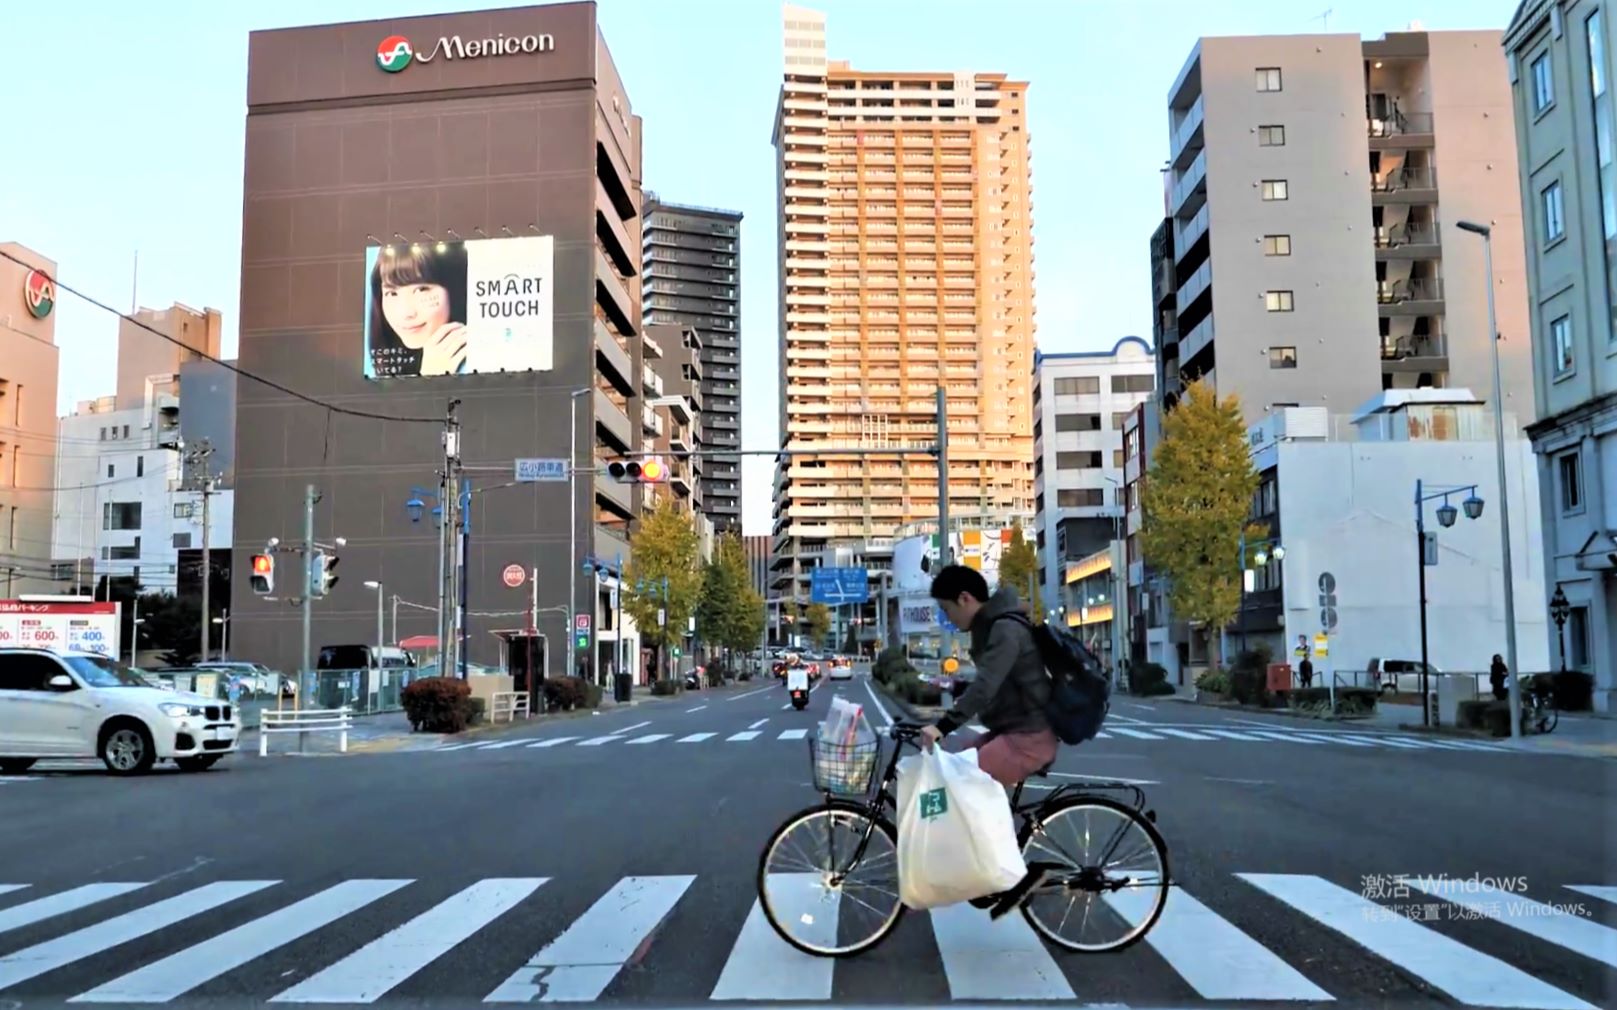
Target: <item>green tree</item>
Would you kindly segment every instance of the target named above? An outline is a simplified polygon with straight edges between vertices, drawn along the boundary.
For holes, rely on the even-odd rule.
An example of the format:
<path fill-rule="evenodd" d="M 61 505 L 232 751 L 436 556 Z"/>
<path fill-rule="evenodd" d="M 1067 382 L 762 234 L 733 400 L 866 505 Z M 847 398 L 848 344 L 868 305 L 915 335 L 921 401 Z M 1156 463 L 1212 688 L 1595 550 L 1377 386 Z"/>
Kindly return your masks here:
<path fill-rule="evenodd" d="M 804 612 L 802 623 L 805 634 L 812 645 L 817 647 L 822 646 L 831 624 L 831 614 L 829 609 L 824 603 L 811 603 Z"/>
<path fill-rule="evenodd" d="M 1249 456 L 1246 429 L 1237 397 L 1221 397 L 1202 380 L 1187 389 L 1177 408 L 1164 415 L 1162 436 L 1142 488 L 1143 523 L 1140 543 L 1146 562 L 1168 577 L 1170 601 L 1177 617 L 1202 624 L 1206 632 L 1215 634 L 1233 619 L 1239 606 L 1241 574 L 1238 553 L 1243 530 L 1250 536 L 1263 536 L 1265 527 L 1249 524 L 1251 501 L 1259 481 Z"/>
<path fill-rule="evenodd" d="M 696 611 L 697 633 L 705 644 L 729 647 L 735 636 L 733 626 L 742 604 L 745 590 L 749 585 L 744 551 L 737 537 L 728 533 L 717 540 L 711 560 L 704 566 L 702 590 Z"/>
<path fill-rule="evenodd" d="M 745 587 L 742 602 L 739 608 L 733 629 L 735 636 L 730 647 L 740 650 L 749 650 L 761 644 L 767 625 L 767 606 L 763 596 L 749 584 Z"/>
<path fill-rule="evenodd" d="M 1000 586 L 1013 589 L 1028 606 L 1029 615 L 1039 622 L 1044 612 L 1037 553 L 1035 545 L 1026 539 L 1019 522 L 1013 521 L 1010 541 L 1000 558 L 998 576 Z"/>
<path fill-rule="evenodd" d="M 651 513 L 643 517 L 630 542 L 631 557 L 625 567 L 623 607 L 635 622 L 642 640 L 655 649 L 654 669 L 661 671 L 664 648 L 679 640 L 696 610 L 702 590 L 704 574 L 700 564 L 699 539 L 690 513 L 666 496 Z M 659 624 L 659 610 L 665 610 L 666 623 Z"/>

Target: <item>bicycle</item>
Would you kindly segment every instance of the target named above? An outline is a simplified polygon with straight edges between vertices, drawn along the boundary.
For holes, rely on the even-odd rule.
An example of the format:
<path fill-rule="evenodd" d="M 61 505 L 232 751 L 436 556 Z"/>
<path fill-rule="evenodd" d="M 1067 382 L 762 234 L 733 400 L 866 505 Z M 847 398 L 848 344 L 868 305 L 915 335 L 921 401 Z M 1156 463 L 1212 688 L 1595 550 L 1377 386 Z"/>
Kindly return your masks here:
<path fill-rule="evenodd" d="M 1558 710 L 1554 702 L 1552 689 L 1546 686 L 1541 686 L 1533 676 L 1522 676 L 1521 681 L 1521 715 L 1524 732 L 1544 734 L 1552 732 L 1558 724 Z"/>
<path fill-rule="evenodd" d="M 772 927 L 790 945 L 813 956 L 846 957 L 870 950 L 891 934 L 907 909 L 899 899 L 897 877 L 897 836 L 887 811 L 897 812 L 894 791 L 898 761 L 906 745 L 919 748 L 920 724 L 895 723 L 886 735 L 895 742 L 875 791 L 870 788 L 883 749 L 880 739 L 842 747 L 809 740 L 817 790 L 826 794 L 825 802 L 794 813 L 772 834 L 760 857 L 757 885 L 761 908 Z M 1141 940 L 1162 914 L 1170 884 L 1167 848 L 1140 788 L 1119 781 L 1061 785 L 1037 801 L 1022 802 L 1025 783 L 1017 785 L 1010 798 L 1024 860 L 1047 867 L 1046 880 L 1023 899 L 1019 908 L 1032 929 L 1064 949 L 1082 953 L 1116 952 Z M 1069 923 L 1081 931 L 1092 924 L 1124 926 L 1114 939 L 1090 942 L 1067 934 Z M 1077 857 L 1055 837 L 1068 830 L 1085 846 L 1086 857 Z M 806 847 L 822 842 L 823 859 L 811 858 Z M 1133 794 L 1131 804 L 1102 794 L 1114 792 Z M 995 902 L 995 895 L 971 903 L 984 909 Z M 1137 853 L 1142 864 L 1137 871 L 1124 868 Z M 1099 855 L 1087 856 L 1090 842 L 1100 842 Z M 872 871 L 874 882 L 855 879 L 863 871 Z M 853 924 L 866 916 L 872 920 L 868 928 Z M 1081 897 L 1085 907 L 1073 916 Z"/>

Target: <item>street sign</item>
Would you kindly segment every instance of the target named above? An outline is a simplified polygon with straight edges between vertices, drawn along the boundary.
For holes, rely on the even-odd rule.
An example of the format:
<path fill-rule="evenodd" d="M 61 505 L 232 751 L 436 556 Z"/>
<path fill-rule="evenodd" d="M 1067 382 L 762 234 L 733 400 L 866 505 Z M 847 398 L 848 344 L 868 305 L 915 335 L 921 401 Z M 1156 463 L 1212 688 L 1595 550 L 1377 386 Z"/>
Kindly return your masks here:
<path fill-rule="evenodd" d="M 568 480 L 567 461 L 562 458 L 519 458 L 514 461 L 515 476 L 516 482 L 559 482 Z"/>
<path fill-rule="evenodd" d="M 526 572 L 520 565 L 510 564 L 505 567 L 502 572 L 502 581 L 508 588 L 516 588 L 522 585 L 526 577 Z"/>
<path fill-rule="evenodd" d="M 1314 635 L 1313 648 L 1313 654 L 1321 658 L 1326 658 L 1328 655 L 1328 636 L 1323 633 L 1318 633 Z"/>
<path fill-rule="evenodd" d="M 1436 532 L 1425 532 L 1423 536 L 1422 553 L 1422 564 L 1429 567 L 1438 565 L 1439 552 Z"/>
<path fill-rule="evenodd" d="M 575 614 L 574 623 L 575 632 L 581 635 L 588 635 L 591 625 L 591 615 L 586 613 Z"/>
<path fill-rule="evenodd" d="M 811 570 L 811 601 L 829 605 L 840 605 L 862 603 L 868 601 L 868 571 L 862 567 L 819 567 Z"/>

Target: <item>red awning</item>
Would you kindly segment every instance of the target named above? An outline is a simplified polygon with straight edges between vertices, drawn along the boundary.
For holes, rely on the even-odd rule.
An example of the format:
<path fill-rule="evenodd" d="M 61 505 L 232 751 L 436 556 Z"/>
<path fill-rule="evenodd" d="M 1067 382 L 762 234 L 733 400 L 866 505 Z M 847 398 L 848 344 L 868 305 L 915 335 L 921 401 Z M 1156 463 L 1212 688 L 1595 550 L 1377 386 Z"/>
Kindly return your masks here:
<path fill-rule="evenodd" d="M 398 647 L 405 650 L 415 650 L 433 648 L 437 648 L 437 640 L 436 636 L 419 635 L 406 638 L 400 642 Z"/>

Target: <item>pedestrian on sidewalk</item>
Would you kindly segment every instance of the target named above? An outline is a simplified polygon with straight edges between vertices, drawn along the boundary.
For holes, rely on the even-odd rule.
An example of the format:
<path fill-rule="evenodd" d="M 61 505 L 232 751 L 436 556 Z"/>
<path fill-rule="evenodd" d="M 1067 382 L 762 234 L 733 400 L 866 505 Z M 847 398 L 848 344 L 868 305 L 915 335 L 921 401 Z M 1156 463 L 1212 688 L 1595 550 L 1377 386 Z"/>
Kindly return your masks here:
<path fill-rule="evenodd" d="M 1508 689 L 1506 685 L 1509 672 L 1500 654 L 1494 654 L 1490 668 L 1490 682 L 1495 700 L 1503 701 L 1508 699 Z"/>
<path fill-rule="evenodd" d="M 1310 687 L 1314 672 L 1313 665 L 1310 658 L 1305 656 L 1299 665 L 1298 672 L 1301 686 L 1304 690 Z"/>

